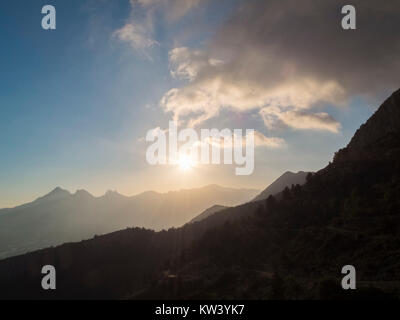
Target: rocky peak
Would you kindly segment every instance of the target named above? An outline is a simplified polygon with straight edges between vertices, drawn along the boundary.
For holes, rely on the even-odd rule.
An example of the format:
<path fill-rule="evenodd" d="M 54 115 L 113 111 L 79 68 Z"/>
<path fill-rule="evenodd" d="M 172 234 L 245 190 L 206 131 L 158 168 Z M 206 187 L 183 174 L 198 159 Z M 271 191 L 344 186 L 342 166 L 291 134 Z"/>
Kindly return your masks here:
<path fill-rule="evenodd" d="M 400 133 L 400 88 L 390 96 L 379 108 L 369 120 L 358 129 L 348 145 L 348 150 L 360 150 L 386 136 L 393 133 Z"/>

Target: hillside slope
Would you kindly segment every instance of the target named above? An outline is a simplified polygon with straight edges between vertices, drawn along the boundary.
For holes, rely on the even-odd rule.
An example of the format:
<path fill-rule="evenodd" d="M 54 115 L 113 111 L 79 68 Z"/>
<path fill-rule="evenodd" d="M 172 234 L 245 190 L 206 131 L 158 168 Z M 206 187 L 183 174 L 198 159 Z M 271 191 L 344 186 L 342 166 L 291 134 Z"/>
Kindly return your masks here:
<path fill-rule="evenodd" d="M 400 294 L 400 122 L 391 121 L 391 112 L 385 113 L 380 110 L 400 110 L 400 91 L 396 91 L 371 118 L 366 125 L 362 126 L 348 146 L 336 153 L 334 160 L 329 166 L 309 177 L 304 187 L 296 186 L 283 192 L 279 200 L 271 196 L 266 201 L 264 206 L 260 205 L 255 216 L 237 221 L 231 221 L 218 228 L 209 230 L 169 266 L 169 273 L 175 275 L 170 279 L 161 274 L 143 293 L 131 297 L 136 298 L 239 299 L 398 299 Z M 345 291 L 340 287 L 342 267 L 349 264 L 355 266 L 357 273 L 357 291 Z M 385 116 L 391 124 L 383 133 L 375 135 L 368 132 L 383 125 Z"/>
<path fill-rule="evenodd" d="M 192 219 L 189 223 L 199 222 L 199 221 L 203 220 L 216 213 L 228 208 L 227 206 L 215 205 L 211 207 L 202 212 L 201 214 Z"/>

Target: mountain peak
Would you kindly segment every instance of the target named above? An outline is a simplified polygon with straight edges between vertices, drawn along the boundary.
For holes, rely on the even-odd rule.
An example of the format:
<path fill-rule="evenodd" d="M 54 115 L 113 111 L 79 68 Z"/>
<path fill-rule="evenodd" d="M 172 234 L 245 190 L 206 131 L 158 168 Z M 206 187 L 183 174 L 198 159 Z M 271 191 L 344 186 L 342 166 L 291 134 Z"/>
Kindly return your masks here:
<path fill-rule="evenodd" d="M 83 198 L 93 198 L 93 195 L 91 194 L 87 191 L 83 189 L 80 189 L 75 192 L 74 196 L 77 196 Z"/>
<path fill-rule="evenodd" d="M 252 201 L 258 201 L 267 199 L 271 195 L 275 195 L 283 191 L 285 187 L 290 187 L 297 184 L 301 185 L 305 183 L 308 172 L 302 171 L 296 173 L 289 171 L 287 171 L 283 174 L 273 182 L 263 191 L 256 197 Z"/>
<path fill-rule="evenodd" d="M 122 198 L 126 197 L 122 195 L 115 190 L 109 190 L 100 198 L 107 198 L 105 199 L 109 198 L 107 199 L 114 198 Z"/>
<path fill-rule="evenodd" d="M 389 134 L 400 132 L 400 88 L 390 96 L 378 109 L 356 132 L 347 147 L 352 150 L 360 150 L 386 136 Z"/>
<path fill-rule="evenodd" d="M 61 188 L 62 187 L 57 186 L 57 187 L 53 189 L 50 193 L 58 193 L 60 192 L 67 191 Z"/>
<path fill-rule="evenodd" d="M 47 200 L 52 200 L 61 199 L 71 195 L 71 194 L 69 191 L 65 190 L 60 187 L 56 187 L 50 192 L 44 196 L 37 199 L 37 201 L 40 200 L 40 201 Z"/>
<path fill-rule="evenodd" d="M 61 188 L 62 187 L 58 187 L 54 188 L 51 192 L 47 194 L 48 196 L 51 195 L 63 195 L 70 194 L 70 192 L 66 190 Z"/>

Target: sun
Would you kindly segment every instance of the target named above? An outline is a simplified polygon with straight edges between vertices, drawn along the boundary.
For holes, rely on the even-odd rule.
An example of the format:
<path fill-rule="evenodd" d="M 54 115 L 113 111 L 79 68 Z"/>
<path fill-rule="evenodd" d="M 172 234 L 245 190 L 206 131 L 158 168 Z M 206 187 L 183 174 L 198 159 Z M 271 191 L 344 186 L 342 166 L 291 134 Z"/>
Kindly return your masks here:
<path fill-rule="evenodd" d="M 180 155 L 178 162 L 178 164 L 179 168 L 183 171 L 188 171 L 194 167 L 195 165 L 195 160 L 194 162 L 192 158 L 187 155 Z"/>

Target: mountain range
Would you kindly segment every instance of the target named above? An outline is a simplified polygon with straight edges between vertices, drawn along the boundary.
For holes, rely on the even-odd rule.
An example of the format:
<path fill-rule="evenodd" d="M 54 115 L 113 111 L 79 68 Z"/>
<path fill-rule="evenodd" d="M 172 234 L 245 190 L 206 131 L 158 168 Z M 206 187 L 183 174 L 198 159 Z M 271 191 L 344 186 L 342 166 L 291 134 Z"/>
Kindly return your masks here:
<path fill-rule="evenodd" d="M 143 227 L 156 230 L 182 226 L 204 210 L 217 203 L 227 206 L 234 206 L 251 200 L 260 191 L 251 189 L 237 189 L 221 187 L 216 185 L 210 185 L 205 187 L 185 190 L 173 191 L 167 193 L 145 192 L 135 196 L 127 197 L 113 191 L 109 191 L 103 196 L 97 198 L 84 190 L 79 190 L 73 194 L 58 187 L 45 196 L 41 197 L 30 203 L 13 208 L 0 210 L 0 258 L 3 258 L 42 248 L 61 244 L 65 242 L 78 241 L 129 227 Z"/>
<path fill-rule="evenodd" d="M 115 191 L 109 191 L 101 197 L 95 197 L 85 190 L 78 190 L 73 194 L 59 187 L 32 202 L 10 209 L 0 209 L 0 259 L 51 246 L 59 245 L 65 242 L 78 241 L 129 227 L 142 227 L 158 231 L 164 229 L 181 226 L 188 222 L 196 222 L 224 209 L 251 201 L 257 195 L 256 199 L 265 199 L 272 194 L 277 194 L 293 184 L 304 184 L 306 173 L 302 172 L 296 173 L 286 172 L 261 193 L 255 189 L 239 189 L 222 187 L 217 185 L 211 185 L 199 188 L 161 193 L 150 191 L 129 197 L 122 195 Z"/>
<path fill-rule="evenodd" d="M 222 209 L 197 222 L 159 232 L 138 228 L 127 229 L 80 242 L 42 250 L 0 261 L 0 297 L 6 298 L 87 299 L 93 298 L 132 299 L 399 299 L 400 292 L 400 89 L 389 97 L 366 123 L 359 129 L 346 147 L 336 152 L 331 163 L 316 173 L 306 175 L 306 183 L 285 188 L 278 196 L 269 195 L 266 200 L 253 201 L 234 207 Z M 41 267 L 47 264 L 55 266 L 57 273 L 57 291 L 41 290 Z M 341 286 L 341 271 L 344 265 L 353 265 L 357 273 L 357 290 L 343 290 Z"/>

